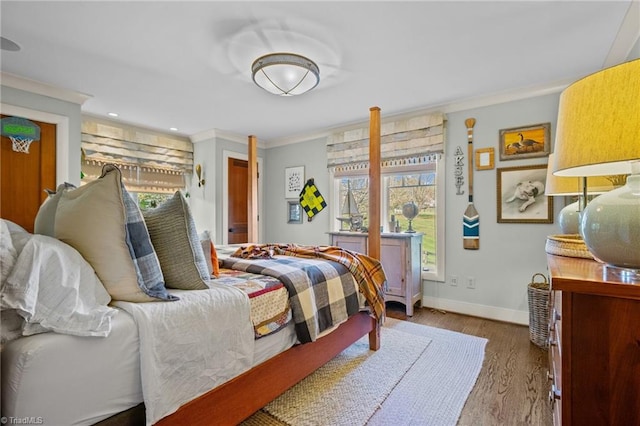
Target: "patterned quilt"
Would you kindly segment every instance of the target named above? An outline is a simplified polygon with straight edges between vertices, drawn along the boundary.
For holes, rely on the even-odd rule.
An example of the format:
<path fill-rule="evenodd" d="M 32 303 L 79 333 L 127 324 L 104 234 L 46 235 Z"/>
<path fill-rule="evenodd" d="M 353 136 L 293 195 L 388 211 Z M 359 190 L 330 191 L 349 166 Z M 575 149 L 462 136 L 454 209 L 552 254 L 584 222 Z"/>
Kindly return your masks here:
<path fill-rule="evenodd" d="M 251 317 L 254 329 L 255 338 L 258 339 L 280 330 L 290 322 L 292 317 L 287 290 L 281 281 L 275 278 L 267 276 L 229 269 L 221 268 L 218 277 L 210 281 L 217 283 L 236 287 L 248 294 L 251 310 Z"/>
<path fill-rule="evenodd" d="M 359 306 L 357 286 L 352 275 L 347 267 L 339 263 L 320 259 L 300 258 L 285 256 L 267 257 L 247 259 L 235 257 L 222 258 L 218 252 L 223 267 L 273 277 L 283 283 L 289 293 L 289 300 L 291 305 L 297 336 L 301 343 L 315 341 L 320 333 L 344 321 L 359 311 Z"/>

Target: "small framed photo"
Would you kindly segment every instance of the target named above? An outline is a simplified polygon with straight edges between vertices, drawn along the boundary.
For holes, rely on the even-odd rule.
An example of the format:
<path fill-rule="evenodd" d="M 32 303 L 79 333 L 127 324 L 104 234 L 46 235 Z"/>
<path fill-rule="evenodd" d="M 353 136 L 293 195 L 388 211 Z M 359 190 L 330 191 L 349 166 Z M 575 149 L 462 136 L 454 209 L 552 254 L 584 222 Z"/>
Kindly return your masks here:
<path fill-rule="evenodd" d="M 494 168 L 494 164 L 495 148 L 481 148 L 475 150 L 475 170 L 490 170 Z"/>
<path fill-rule="evenodd" d="M 545 188 L 547 165 L 536 165 L 530 166 L 503 168 L 497 168 L 497 223 L 553 223 L 553 197 L 545 196 Z"/>
<path fill-rule="evenodd" d="M 523 127 L 504 129 L 499 130 L 500 146 L 500 160 L 511 160 L 544 157 L 550 155 L 550 123 L 542 123 Z"/>
<path fill-rule="evenodd" d="M 299 198 L 299 195 L 305 183 L 304 178 L 304 166 L 285 168 L 285 198 Z"/>
<path fill-rule="evenodd" d="M 288 209 L 287 223 L 292 224 L 302 224 L 302 207 L 298 201 L 288 201 Z"/>

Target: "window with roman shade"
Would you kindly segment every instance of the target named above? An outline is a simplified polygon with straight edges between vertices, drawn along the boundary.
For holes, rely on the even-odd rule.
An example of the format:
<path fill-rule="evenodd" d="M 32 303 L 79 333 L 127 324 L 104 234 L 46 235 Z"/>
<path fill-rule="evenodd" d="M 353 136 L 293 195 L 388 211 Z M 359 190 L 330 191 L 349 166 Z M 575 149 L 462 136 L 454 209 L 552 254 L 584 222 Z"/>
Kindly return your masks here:
<path fill-rule="evenodd" d="M 443 113 L 437 112 L 397 119 L 381 124 L 381 203 L 380 210 L 383 232 L 395 232 L 399 227 L 403 232 L 408 226 L 408 221 L 402 215 L 402 206 L 408 202 L 413 202 L 419 207 L 419 214 L 413 221 L 413 228 L 422 234 L 422 261 L 423 279 L 444 281 L 444 187 L 444 155 L 446 119 Z M 334 133 L 327 138 L 327 166 L 333 179 L 332 203 L 333 215 L 337 221 L 331 225 L 336 230 L 344 230 L 344 219 L 355 213 L 362 216 L 365 229 L 367 225 L 369 190 L 368 174 L 369 164 L 369 126 Z M 347 202 L 350 208 L 345 209 Z"/>
<path fill-rule="evenodd" d="M 444 151 L 445 115 L 440 112 L 399 119 L 381 124 L 381 167 L 384 169 L 432 162 L 438 158 Z M 337 175 L 359 170 L 368 169 L 369 143 L 369 127 L 363 127 L 332 134 L 327 138 L 327 165 L 331 172 Z"/>
<path fill-rule="evenodd" d="M 84 117 L 82 124 L 82 141 L 81 139 L 83 184 L 100 176 L 103 164 L 114 163 L 120 167 L 125 187 L 131 192 L 169 194 L 185 188 L 185 175 L 193 173 L 193 145 L 190 140 L 113 123 L 107 123 Z"/>

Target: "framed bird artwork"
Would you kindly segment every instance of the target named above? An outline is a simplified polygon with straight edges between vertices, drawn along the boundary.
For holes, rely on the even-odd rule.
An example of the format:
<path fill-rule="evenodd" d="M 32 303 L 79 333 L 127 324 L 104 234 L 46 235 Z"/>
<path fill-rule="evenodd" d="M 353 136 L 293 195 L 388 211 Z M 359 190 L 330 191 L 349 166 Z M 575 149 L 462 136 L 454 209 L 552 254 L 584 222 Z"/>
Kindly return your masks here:
<path fill-rule="evenodd" d="M 500 160 L 510 160 L 543 157 L 549 156 L 550 152 L 550 122 L 520 127 L 499 130 L 500 142 Z"/>

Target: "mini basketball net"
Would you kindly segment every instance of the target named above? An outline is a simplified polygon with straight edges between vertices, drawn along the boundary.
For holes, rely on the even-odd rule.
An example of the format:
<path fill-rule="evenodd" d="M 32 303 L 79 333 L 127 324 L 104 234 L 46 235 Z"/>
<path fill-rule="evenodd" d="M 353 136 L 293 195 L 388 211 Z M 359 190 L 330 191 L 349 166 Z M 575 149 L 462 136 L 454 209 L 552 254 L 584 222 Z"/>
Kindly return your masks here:
<path fill-rule="evenodd" d="M 24 118 L 18 117 L 5 117 L 1 121 L 2 136 L 8 137 L 12 142 L 12 147 L 13 151 L 29 154 L 29 147 L 32 142 L 40 140 L 40 129 L 38 125 Z"/>

